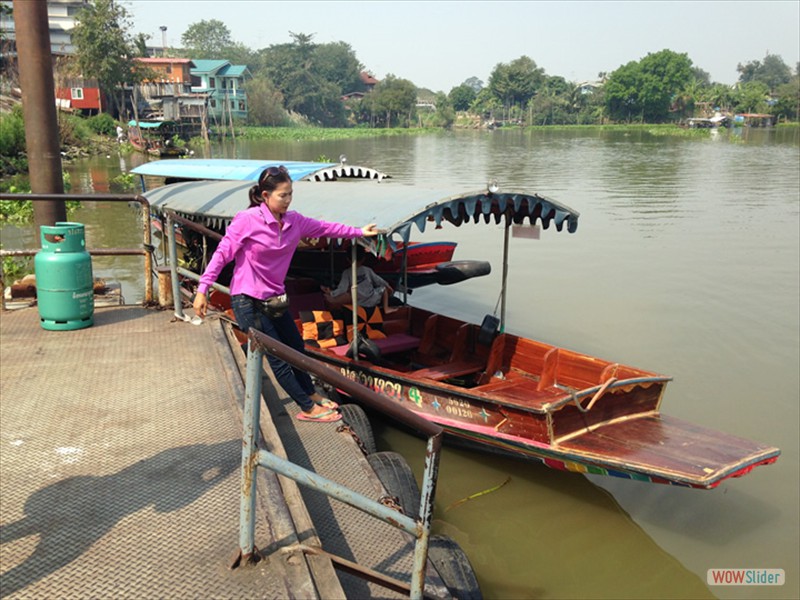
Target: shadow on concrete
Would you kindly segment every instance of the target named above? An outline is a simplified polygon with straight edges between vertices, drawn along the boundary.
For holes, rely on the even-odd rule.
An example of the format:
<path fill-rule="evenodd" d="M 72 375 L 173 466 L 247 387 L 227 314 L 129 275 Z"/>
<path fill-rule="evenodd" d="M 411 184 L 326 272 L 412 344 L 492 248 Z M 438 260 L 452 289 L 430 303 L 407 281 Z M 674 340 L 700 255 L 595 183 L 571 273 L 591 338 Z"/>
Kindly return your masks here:
<path fill-rule="evenodd" d="M 0 579 L 0 597 L 8 596 L 70 564 L 126 517 L 151 506 L 159 513 L 172 512 L 188 506 L 239 468 L 241 455 L 241 440 L 235 439 L 215 444 L 199 444 L 169 449 L 131 465 L 112 475 L 71 477 L 35 491 L 27 500 L 24 507 L 25 516 L 18 521 L 0 526 L 0 543 L 4 544 L 33 535 L 40 536 L 36 548 L 25 561 L 3 573 Z"/>

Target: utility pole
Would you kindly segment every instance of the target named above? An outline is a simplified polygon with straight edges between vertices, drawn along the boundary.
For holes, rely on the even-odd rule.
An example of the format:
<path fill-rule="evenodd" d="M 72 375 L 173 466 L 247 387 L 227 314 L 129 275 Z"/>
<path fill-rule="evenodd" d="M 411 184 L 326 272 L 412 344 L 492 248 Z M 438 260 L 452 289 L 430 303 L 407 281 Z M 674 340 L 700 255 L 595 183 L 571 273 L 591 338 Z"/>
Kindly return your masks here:
<path fill-rule="evenodd" d="M 23 104 L 23 112 L 31 189 L 34 194 L 64 194 L 59 133 L 56 111 L 52 61 L 46 0 L 13 0 L 13 11 L 19 67 L 19 75 Z M 33 202 L 35 226 L 41 226 L 66 221 L 66 209 L 64 200 L 49 200 Z"/>
<path fill-rule="evenodd" d="M 166 47 L 167 45 L 166 40 L 166 36 L 167 26 L 160 26 L 160 30 L 162 34 L 162 57 L 166 57 Z"/>

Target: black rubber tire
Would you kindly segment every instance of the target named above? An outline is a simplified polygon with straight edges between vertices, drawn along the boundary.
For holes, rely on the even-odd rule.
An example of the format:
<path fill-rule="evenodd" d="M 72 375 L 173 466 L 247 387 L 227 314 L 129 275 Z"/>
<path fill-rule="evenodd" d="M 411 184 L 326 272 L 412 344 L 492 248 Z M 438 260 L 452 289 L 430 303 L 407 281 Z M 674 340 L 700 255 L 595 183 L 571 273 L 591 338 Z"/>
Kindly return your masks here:
<path fill-rule="evenodd" d="M 432 535 L 429 541 L 428 557 L 435 567 L 453 597 L 462 600 L 482 600 L 482 593 L 470 561 L 458 544 L 451 537 L 444 535 Z"/>
<path fill-rule="evenodd" d="M 419 509 L 421 496 L 417 482 L 410 467 L 405 459 L 399 453 L 388 451 L 383 451 L 368 455 L 367 459 L 383 485 L 389 494 L 397 497 L 405 515 L 415 520 L 419 519 Z"/>
<path fill-rule="evenodd" d="M 436 273 L 435 278 L 437 283 L 441 285 L 449 285 L 461 282 L 471 278 L 488 275 L 491 271 L 491 267 L 490 263 L 486 261 L 470 260 L 461 260 L 442 263 L 436 266 Z"/>
<path fill-rule="evenodd" d="M 343 417 L 343 422 L 352 428 L 363 444 L 367 455 L 374 454 L 377 450 L 372 428 L 369 419 L 363 409 L 359 406 L 355 404 L 344 404 L 340 406 L 340 410 Z"/>

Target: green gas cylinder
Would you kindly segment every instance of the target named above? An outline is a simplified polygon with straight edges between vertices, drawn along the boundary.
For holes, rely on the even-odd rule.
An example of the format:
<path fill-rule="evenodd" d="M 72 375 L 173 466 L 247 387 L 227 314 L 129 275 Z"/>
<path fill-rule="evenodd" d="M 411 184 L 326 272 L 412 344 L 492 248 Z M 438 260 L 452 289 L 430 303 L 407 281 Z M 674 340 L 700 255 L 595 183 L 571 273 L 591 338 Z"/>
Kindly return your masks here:
<path fill-rule="evenodd" d="M 34 261 L 37 291 L 37 299 L 41 327 L 47 330 L 73 330 L 88 327 L 93 324 L 94 299 L 91 257 L 85 247 L 84 224 L 70 222 L 58 222 L 53 226 L 41 226 L 41 249 L 36 255 Z"/>

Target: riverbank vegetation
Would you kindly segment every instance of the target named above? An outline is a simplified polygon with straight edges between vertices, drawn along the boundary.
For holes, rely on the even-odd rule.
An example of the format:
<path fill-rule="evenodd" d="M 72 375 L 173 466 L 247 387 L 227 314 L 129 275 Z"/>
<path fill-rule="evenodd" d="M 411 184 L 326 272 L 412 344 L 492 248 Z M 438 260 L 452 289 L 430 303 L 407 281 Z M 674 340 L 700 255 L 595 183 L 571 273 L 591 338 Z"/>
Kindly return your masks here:
<path fill-rule="evenodd" d="M 490 127 L 501 125 L 569 125 L 621 123 L 681 123 L 692 117 L 710 117 L 715 114 L 756 113 L 770 114 L 775 122 L 800 121 L 800 71 L 791 69 L 780 56 L 767 53 L 765 57 L 737 65 L 739 80 L 733 86 L 711 81 L 709 75 L 686 54 L 663 48 L 598 74 L 596 81 L 578 82 L 545 72 L 531 57 L 523 56 L 506 63 L 498 63 L 490 73 L 472 77 L 448 91 L 434 91 L 417 87 L 412 81 L 390 73 L 380 81 L 374 79 L 346 41 L 316 43 L 312 34 L 290 32 L 291 41 L 254 50 L 236 41 L 223 21 L 212 19 L 191 23 L 180 37 L 181 47 L 164 48 L 164 55 L 193 59 L 224 59 L 235 65 L 246 65 L 251 77 L 245 80 L 248 120 L 238 125 L 277 127 L 305 124 L 320 127 L 381 129 L 473 126 Z M 122 3 L 105 0 L 91 0 L 78 14 L 73 37 L 77 49 L 74 62 L 83 76 L 98 79 L 119 108 L 123 122 L 132 116 L 125 113 L 124 90 L 148 77 L 145 66 L 133 59 L 147 55 L 146 36 L 129 34 L 132 18 Z M 114 60 L 109 60 L 107 48 L 113 48 Z"/>
<path fill-rule="evenodd" d="M 114 134 L 117 123 L 111 116 L 105 113 L 89 117 L 58 111 L 59 136 L 62 158 L 66 159 L 106 152 L 115 146 Z M 11 110 L 0 113 L 0 191 L 11 192 L 12 187 L 19 187 L 19 183 L 14 180 L 15 175 L 27 172 L 28 168 L 25 140 L 24 118 L 21 104 L 16 104 Z"/>
<path fill-rule="evenodd" d="M 291 41 L 255 50 L 235 41 L 224 22 L 212 19 L 191 24 L 180 38 L 182 47 L 164 49 L 168 56 L 195 59 L 225 59 L 236 65 L 246 65 L 252 77 L 246 81 L 248 119 L 215 132 L 219 135 L 242 135 L 250 139 L 301 140 L 345 139 L 379 135 L 422 134 L 443 129 L 514 127 L 672 125 L 673 129 L 657 129 L 657 135 L 704 136 L 678 127 L 694 117 L 709 117 L 715 114 L 758 113 L 771 115 L 776 123 L 800 123 L 800 64 L 792 71 L 781 57 L 767 53 L 764 58 L 737 65 L 740 80 L 732 86 L 715 82 L 686 54 L 664 49 L 599 74 L 594 82 L 575 82 L 546 72 L 528 55 L 495 66 L 485 82 L 475 75 L 447 92 L 418 88 L 412 81 L 390 74 L 380 81 L 373 79 L 347 42 L 315 43 L 313 34 L 291 33 Z M 146 37 L 131 35 L 131 17 L 123 4 L 109 0 L 91 0 L 76 16 L 77 24 L 73 32 L 76 54 L 58 63 L 59 75 L 95 78 L 112 101 L 117 119 L 105 113 L 86 118 L 59 110 L 58 118 L 63 158 L 112 151 L 132 152 L 131 146 L 117 144 L 115 128 L 131 119 L 131 86 L 148 78 L 148 70 L 133 58 L 147 55 Z M 17 185 L 9 178 L 27 169 L 21 108 L 0 113 L 0 191 Z M 16 82 L 2 80 L 6 87 L 15 87 Z"/>

